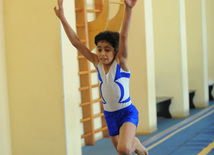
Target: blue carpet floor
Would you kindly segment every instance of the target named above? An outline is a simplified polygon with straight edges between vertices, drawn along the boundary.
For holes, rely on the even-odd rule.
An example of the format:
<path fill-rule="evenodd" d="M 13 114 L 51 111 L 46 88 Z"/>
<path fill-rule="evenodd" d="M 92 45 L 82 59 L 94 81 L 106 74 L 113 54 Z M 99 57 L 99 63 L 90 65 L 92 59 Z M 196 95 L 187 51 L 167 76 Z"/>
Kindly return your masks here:
<path fill-rule="evenodd" d="M 183 126 L 182 126 L 162 137 L 148 146 L 147 147 L 149 150 L 149 154 L 152 155 L 158 155 L 156 154 L 165 155 L 181 155 L 179 154 L 186 155 L 196 155 L 200 152 L 211 143 L 214 141 L 214 106 L 211 110 L 206 113 L 205 112 L 206 117 L 202 117 L 205 115 L 203 115 L 188 123 Z"/>

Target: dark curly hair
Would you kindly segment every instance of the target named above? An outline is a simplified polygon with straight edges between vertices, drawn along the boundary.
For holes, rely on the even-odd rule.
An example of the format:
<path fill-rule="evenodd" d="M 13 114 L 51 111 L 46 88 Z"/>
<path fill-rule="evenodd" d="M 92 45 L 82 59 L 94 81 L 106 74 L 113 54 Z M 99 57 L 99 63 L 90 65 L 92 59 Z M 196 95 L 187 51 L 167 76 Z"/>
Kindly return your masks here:
<path fill-rule="evenodd" d="M 106 41 L 110 43 L 114 49 L 115 51 L 119 49 L 119 33 L 117 32 L 107 31 L 103 31 L 105 32 L 101 32 L 95 36 L 95 40 L 94 41 L 97 46 L 98 42 L 102 41 Z"/>

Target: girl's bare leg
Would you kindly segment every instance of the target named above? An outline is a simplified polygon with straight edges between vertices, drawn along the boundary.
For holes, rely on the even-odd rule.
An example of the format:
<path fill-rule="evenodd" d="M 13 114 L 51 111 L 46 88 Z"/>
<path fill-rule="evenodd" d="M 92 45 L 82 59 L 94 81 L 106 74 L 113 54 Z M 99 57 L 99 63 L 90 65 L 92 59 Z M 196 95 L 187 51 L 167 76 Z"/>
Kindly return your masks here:
<path fill-rule="evenodd" d="M 135 139 L 136 143 L 139 143 L 136 145 L 140 148 L 136 148 L 135 153 L 138 155 L 142 155 L 140 154 L 144 155 L 148 155 L 148 151 L 147 150 L 142 144 L 136 136 Z"/>
<path fill-rule="evenodd" d="M 111 137 L 110 137 L 113 145 L 117 151 L 117 147 L 119 139 L 119 135 Z"/>
<path fill-rule="evenodd" d="M 139 155 L 148 155 L 148 153 L 146 149 L 141 143 L 137 137 L 135 137 L 136 130 L 136 126 L 133 123 L 127 122 L 125 123 L 124 123 L 120 129 L 120 136 L 118 138 L 118 143 L 115 138 L 114 141 L 116 145 L 117 143 L 117 150 L 119 154 L 120 155 L 130 155 L 134 152 L 135 152 Z"/>

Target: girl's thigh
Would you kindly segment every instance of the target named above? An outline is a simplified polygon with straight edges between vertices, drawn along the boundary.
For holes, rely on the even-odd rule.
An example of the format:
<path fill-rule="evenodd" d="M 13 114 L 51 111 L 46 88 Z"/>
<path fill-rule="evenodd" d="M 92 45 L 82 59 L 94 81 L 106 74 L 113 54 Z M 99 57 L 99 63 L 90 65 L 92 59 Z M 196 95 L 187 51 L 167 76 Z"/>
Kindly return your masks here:
<path fill-rule="evenodd" d="M 132 145 L 136 134 L 136 125 L 130 122 L 125 122 L 121 127 L 120 129 L 119 140 L 120 145 L 128 145 L 126 144 Z"/>
<path fill-rule="evenodd" d="M 117 151 L 118 140 L 119 142 L 119 136 L 118 135 L 116 136 L 112 136 L 110 137 L 113 145 Z"/>

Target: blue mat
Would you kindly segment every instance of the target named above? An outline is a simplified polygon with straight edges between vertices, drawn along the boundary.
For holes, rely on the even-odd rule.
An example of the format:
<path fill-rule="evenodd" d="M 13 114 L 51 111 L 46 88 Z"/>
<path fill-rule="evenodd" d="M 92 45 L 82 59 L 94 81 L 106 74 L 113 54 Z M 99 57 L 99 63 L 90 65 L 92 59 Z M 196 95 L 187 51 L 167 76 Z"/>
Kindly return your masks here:
<path fill-rule="evenodd" d="M 213 149 L 206 155 L 214 155 L 214 149 Z"/>
<path fill-rule="evenodd" d="M 209 129 L 206 129 L 201 133 L 197 136 L 192 139 L 188 142 L 173 153 L 173 154 L 177 155 L 175 154 L 181 154 L 185 153 L 189 155 L 195 155 L 202 151 L 204 147 L 205 149 L 209 144 L 213 142 L 214 138 L 214 124 L 211 126 L 207 128 Z"/>
<path fill-rule="evenodd" d="M 214 113 L 213 109 L 209 111 L 210 113 L 209 115 L 182 130 L 181 129 L 187 125 L 189 124 L 186 124 L 182 127 L 173 131 L 167 135 L 147 146 L 147 148 L 152 148 L 148 151 L 150 155 L 158 155 L 156 154 L 165 155 L 181 155 L 179 154 L 186 155 L 195 155 L 202 151 L 201 150 L 209 145 L 214 139 Z M 158 142 L 162 142 L 159 145 Z M 212 153 L 213 149 L 212 151 L 208 154 Z M 202 117 L 201 115 L 199 118 Z M 166 137 L 169 136 L 169 138 Z"/>

